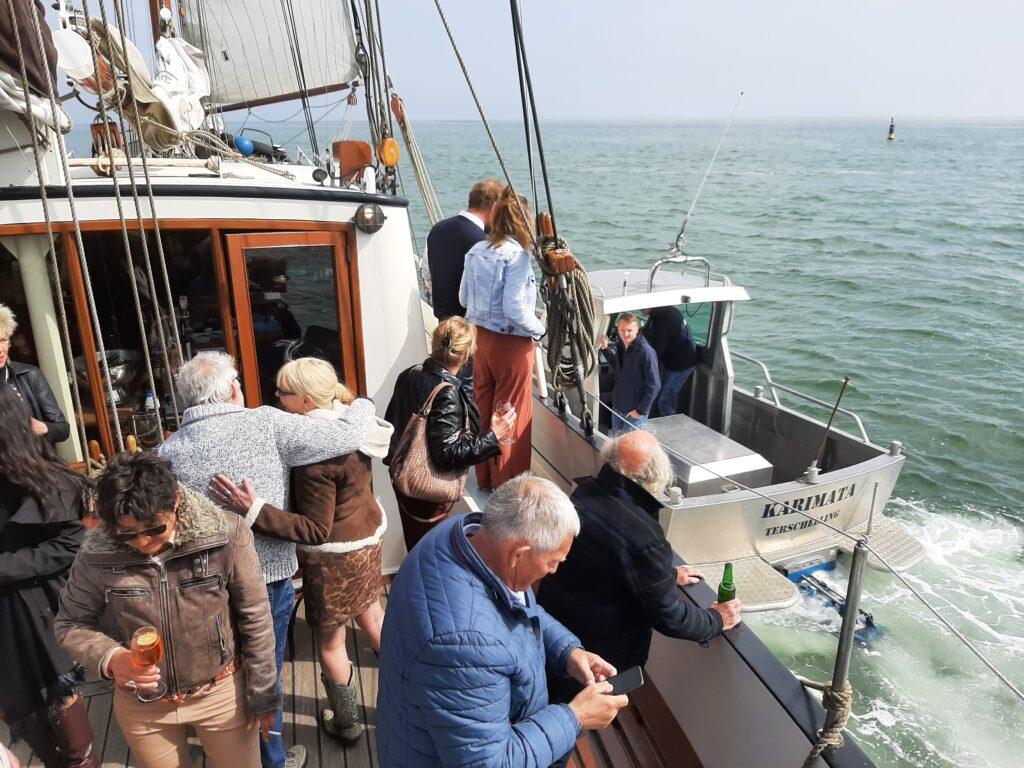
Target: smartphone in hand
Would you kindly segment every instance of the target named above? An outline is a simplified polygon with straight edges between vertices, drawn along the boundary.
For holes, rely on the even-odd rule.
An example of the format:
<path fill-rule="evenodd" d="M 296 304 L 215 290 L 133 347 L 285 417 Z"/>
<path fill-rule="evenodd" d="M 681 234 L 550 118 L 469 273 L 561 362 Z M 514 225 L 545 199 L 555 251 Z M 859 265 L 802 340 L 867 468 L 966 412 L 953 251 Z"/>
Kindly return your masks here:
<path fill-rule="evenodd" d="M 634 666 L 614 676 L 607 678 L 607 682 L 611 683 L 613 687 L 610 695 L 619 695 L 628 693 L 639 688 L 644 684 L 644 680 L 642 670 L 640 666 Z"/>

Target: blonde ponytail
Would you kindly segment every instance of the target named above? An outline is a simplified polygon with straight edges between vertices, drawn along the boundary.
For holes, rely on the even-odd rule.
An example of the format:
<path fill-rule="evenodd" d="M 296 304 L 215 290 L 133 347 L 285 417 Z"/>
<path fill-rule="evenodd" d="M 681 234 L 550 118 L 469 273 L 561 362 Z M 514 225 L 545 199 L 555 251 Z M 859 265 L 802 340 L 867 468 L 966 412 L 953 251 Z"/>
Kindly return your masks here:
<path fill-rule="evenodd" d="M 316 358 L 305 357 L 288 362 L 277 373 L 277 387 L 282 390 L 309 396 L 319 408 L 331 409 L 335 399 L 347 405 L 355 399 L 354 395 L 338 378 L 334 368 L 329 362 Z"/>

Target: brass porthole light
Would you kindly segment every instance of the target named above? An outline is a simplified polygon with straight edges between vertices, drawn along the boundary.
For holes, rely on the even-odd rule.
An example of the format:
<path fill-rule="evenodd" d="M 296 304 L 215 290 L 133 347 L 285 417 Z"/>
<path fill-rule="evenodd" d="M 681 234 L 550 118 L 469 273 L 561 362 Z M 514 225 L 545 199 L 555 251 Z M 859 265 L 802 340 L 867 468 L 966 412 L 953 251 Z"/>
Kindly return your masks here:
<path fill-rule="evenodd" d="M 357 209 L 353 218 L 353 222 L 359 230 L 368 234 L 372 234 L 378 232 L 384 225 L 386 218 L 382 208 L 377 204 L 367 203 L 360 206 Z"/>

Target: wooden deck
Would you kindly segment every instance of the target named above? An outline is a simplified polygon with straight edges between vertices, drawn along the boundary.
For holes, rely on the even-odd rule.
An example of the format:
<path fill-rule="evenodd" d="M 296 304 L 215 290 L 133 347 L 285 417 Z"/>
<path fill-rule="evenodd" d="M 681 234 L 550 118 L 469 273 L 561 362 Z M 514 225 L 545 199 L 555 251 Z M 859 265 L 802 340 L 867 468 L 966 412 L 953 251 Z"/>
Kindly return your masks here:
<path fill-rule="evenodd" d="M 351 623 L 347 634 L 348 652 L 356 665 L 359 701 L 367 731 L 357 744 L 347 747 L 318 727 L 319 709 L 325 704 L 313 633 L 304 619 L 304 606 L 300 606 L 293 629 L 294 650 L 287 648 L 282 675 L 285 712 L 284 737 L 287 745 L 300 744 L 306 747 L 308 755 L 307 768 L 374 768 L 378 765 L 375 728 L 379 659 L 364 634 Z M 659 720 L 671 720 L 671 716 L 653 691 L 654 699 L 645 706 L 641 703 L 650 698 L 638 692 L 632 695 L 633 702 L 607 730 L 584 733 L 578 741 L 567 768 L 658 768 L 698 766 L 685 739 L 665 750 L 663 740 L 653 736 L 652 727 Z M 101 756 L 103 768 L 134 768 L 131 753 L 112 713 L 112 682 L 95 680 L 81 687 L 95 735 L 94 746 Z M 9 746 L 21 762 L 23 768 L 43 768 L 23 741 L 13 746 L 6 726 L 0 720 L 0 742 Z M 198 740 L 192 737 L 191 768 L 204 768 L 205 762 Z M 382 600 L 387 601 L 387 586 L 382 589 Z"/>

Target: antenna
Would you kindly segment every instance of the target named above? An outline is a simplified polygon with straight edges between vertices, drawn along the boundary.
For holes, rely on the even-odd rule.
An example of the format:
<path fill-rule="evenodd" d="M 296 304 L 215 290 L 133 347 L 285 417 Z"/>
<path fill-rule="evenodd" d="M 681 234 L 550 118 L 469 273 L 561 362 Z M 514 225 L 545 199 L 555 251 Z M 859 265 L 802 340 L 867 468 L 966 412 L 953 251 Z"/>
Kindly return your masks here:
<path fill-rule="evenodd" d="M 670 251 L 681 252 L 685 244 L 684 232 L 688 222 L 694 210 L 729 130 L 731 126 L 744 92 L 742 90 L 738 96 L 726 125 L 688 211 L 685 216 L 674 243 L 670 247 Z"/>

